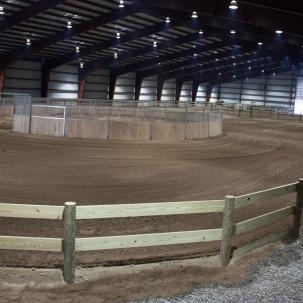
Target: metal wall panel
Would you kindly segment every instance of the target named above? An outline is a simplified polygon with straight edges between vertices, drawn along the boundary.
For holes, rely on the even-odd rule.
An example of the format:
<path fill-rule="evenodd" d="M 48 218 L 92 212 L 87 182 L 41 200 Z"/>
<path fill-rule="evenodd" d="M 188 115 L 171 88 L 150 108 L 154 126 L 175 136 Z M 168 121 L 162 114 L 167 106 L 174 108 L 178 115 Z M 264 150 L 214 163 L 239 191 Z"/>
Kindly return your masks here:
<path fill-rule="evenodd" d="M 163 101 L 175 101 L 176 97 L 176 79 L 171 79 L 164 82 L 162 94 L 161 99 Z"/>
<path fill-rule="evenodd" d="M 196 100 L 197 103 L 202 102 L 204 103 L 206 100 L 207 84 L 200 84 L 198 88 Z"/>
<path fill-rule="evenodd" d="M 155 101 L 157 98 L 157 78 L 158 77 L 155 76 L 144 79 L 143 79 L 140 93 L 140 97 L 139 100 L 144 101 Z"/>
<path fill-rule="evenodd" d="M 130 73 L 122 75 L 117 79 L 116 84 L 114 96 L 114 100 L 120 100 L 118 101 L 129 100 L 134 100 L 135 80 L 135 73 Z"/>
<path fill-rule="evenodd" d="M 104 100 L 108 99 L 108 90 L 109 76 L 109 72 L 110 71 L 101 69 L 96 71 L 92 73 L 87 75 L 86 80 L 84 95 L 84 98 L 89 99 L 100 99 Z"/>
<path fill-rule="evenodd" d="M 180 102 L 191 102 L 192 96 L 192 90 L 193 82 L 191 81 L 192 82 L 187 82 L 183 84 L 180 98 Z"/>
<path fill-rule="evenodd" d="M 78 84 L 79 74 L 79 70 L 78 66 L 67 65 L 63 65 L 55 69 L 50 72 L 50 77 L 48 89 L 48 98 L 59 98 L 78 99 L 78 90 L 79 86 Z"/>
<path fill-rule="evenodd" d="M 39 97 L 41 89 L 41 63 L 37 62 L 25 61 L 19 61 L 7 67 L 5 74 L 4 93 L 18 93 L 29 94 L 35 97 Z"/>

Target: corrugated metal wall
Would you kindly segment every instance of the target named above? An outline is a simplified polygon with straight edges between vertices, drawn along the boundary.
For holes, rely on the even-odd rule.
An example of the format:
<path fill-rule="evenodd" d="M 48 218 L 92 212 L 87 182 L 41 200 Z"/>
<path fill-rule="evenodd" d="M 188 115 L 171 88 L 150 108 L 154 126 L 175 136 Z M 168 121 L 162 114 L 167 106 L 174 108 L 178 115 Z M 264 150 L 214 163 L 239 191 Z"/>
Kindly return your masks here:
<path fill-rule="evenodd" d="M 84 97 L 86 99 L 101 99 L 105 100 L 108 99 L 108 90 L 109 76 L 109 72 L 110 71 L 101 69 L 89 74 L 86 78 L 86 82 L 85 86 Z"/>
<path fill-rule="evenodd" d="M 180 98 L 180 102 L 191 102 L 192 96 L 192 90 L 193 82 L 191 81 L 192 82 L 187 82 L 183 84 Z"/>
<path fill-rule="evenodd" d="M 224 100 L 225 103 L 236 103 L 240 102 L 241 86 L 241 81 L 237 81 L 229 83 L 224 83 L 221 85 L 220 94 L 220 100 Z"/>
<path fill-rule="evenodd" d="M 292 102 L 293 104 L 295 97 L 296 85 L 296 79 L 293 71 L 291 72 L 255 78 L 251 78 L 241 81 L 236 81 L 228 83 L 223 83 L 221 86 L 221 90 L 220 99 L 227 103 L 238 103 L 249 104 L 252 102 L 257 105 L 261 105 L 281 107 L 289 107 Z"/>
<path fill-rule="evenodd" d="M 121 101 L 126 100 L 134 100 L 135 84 L 135 73 L 128 73 L 130 74 L 124 74 L 117 78 L 115 90 L 114 99 L 115 100 Z"/>
<path fill-rule="evenodd" d="M 207 85 L 205 84 L 200 84 L 198 88 L 196 100 L 197 103 L 205 102 L 206 98 Z"/>
<path fill-rule="evenodd" d="M 5 80 L 4 87 L 4 93 L 21 93 L 30 94 L 34 97 L 40 97 L 41 89 L 41 63 L 36 62 L 24 61 L 19 61 L 9 66 L 6 70 Z"/>
<path fill-rule="evenodd" d="M 172 79 L 165 81 L 163 87 L 162 95 L 161 100 L 164 101 L 175 101 L 176 97 L 176 81 L 175 79 Z"/>
<path fill-rule="evenodd" d="M 142 101 L 155 101 L 157 98 L 157 77 L 155 76 L 156 77 L 151 77 L 147 78 L 142 81 L 142 85 L 139 99 Z"/>
<path fill-rule="evenodd" d="M 221 101 L 222 99 L 221 97 L 221 100 L 219 94 L 219 85 L 214 85 L 216 86 L 213 86 L 211 96 L 210 98 L 210 102 L 215 102 L 219 100 L 219 98 Z M 206 88 L 205 90 L 207 90 Z"/>
<path fill-rule="evenodd" d="M 48 89 L 48 98 L 61 98 L 78 99 L 78 91 L 79 71 L 77 66 L 67 65 L 63 65 L 51 71 Z"/>

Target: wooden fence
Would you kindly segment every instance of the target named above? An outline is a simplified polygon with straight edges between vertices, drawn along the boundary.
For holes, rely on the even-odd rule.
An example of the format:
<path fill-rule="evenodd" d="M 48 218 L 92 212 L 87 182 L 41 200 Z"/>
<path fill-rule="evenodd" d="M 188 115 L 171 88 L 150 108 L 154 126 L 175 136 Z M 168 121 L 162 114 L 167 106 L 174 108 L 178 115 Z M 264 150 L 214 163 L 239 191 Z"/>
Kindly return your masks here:
<path fill-rule="evenodd" d="M 303 178 L 298 182 L 238 197 L 226 195 L 225 200 L 176 202 L 111 205 L 85 206 L 78 206 L 73 202 L 66 202 L 64 206 L 29 205 L 0 203 L 0 217 L 64 220 L 64 238 L 48 238 L 5 236 L 0 236 L 0 249 L 17 250 L 32 250 L 64 253 L 64 264 L 63 275 L 66 283 L 73 283 L 75 279 L 75 252 L 84 251 L 115 249 L 152 246 L 181 244 L 214 241 L 221 241 L 220 257 L 223 266 L 227 266 L 233 256 L 238 257 L 254 249 L 291 235 L 296 239 L 299 235 L 302 222 L 303 192 Z M 101 237 L 81 238 L 76 238 L 76 220 L 136 217 L 171 215 L 213 213 L 223 212 L 223 228 L 215 229 L 145 234 Z M 241 222 L 235 222 L 235 209 L 248 206 L 269 199 L 297 192 L 296 205 L 291 206 L 281 209 Z M 232 250 L 232 244 L 233 236 L 252 231 L 257 228 L 277 222 L 293 215 L 294 222 L 292 230 L 268 236 L 248 245 Z"/>

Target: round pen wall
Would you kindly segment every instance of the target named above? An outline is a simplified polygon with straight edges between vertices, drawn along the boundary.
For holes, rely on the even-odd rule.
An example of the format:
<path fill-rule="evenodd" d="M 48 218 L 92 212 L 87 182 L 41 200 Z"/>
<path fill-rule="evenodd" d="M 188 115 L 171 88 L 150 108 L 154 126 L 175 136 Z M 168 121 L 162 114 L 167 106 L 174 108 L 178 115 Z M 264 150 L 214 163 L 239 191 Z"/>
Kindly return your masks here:
<path fill-rule="evenodd" d="M 31 115 L 31 124 L 29 128 L 31 134 L 54 136 L 62 136 L 74 138 L 91 138 L 89 139 L 144 141 L 152 140 L 165 141 L 176 141 L 214 137 L 221 135 L 223 131 L 223 115 L 221 111 L 189 110 L 186 108 L 179 109 L 175 108 L 128 108 L 104 106 L 100 107 L 86 106 L 63 106 L 33 105 Z M 19 125 L 18 120 L 25 118 L 14 114 L 14 125 Z M 20 133 L 20 127 L 13 129 Z"/>

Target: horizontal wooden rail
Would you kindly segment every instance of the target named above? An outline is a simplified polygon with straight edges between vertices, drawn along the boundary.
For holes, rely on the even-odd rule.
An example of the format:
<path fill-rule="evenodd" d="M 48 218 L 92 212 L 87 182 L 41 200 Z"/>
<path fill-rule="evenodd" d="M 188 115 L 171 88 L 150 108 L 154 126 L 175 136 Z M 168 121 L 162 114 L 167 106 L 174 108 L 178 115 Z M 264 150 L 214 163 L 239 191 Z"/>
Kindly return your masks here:
<path fill-rule="evenodd" d="M 235 200 L 235 208 L 245 207 L 260 201 L 263 200 L 281 196 L 288 194 L 293 193 L 297 191 L 298 182 L 294 183 L 293 183 L 286 185 L 257 192 L 240 196 L 236 197 Z"/>
<path fill-rule="evenodd" d="M 222 229 L 213 229 L 209 230 L 204 230 L 188 231 L 178 232 L 162 233 L 146 234 L 132 235 L 116 236 L 104 237 L 82 238 L 76 238 L 76 251 L 83 251 L 104 250 L 113 249 L 132 248 L 139 247 L 158 246 L 167 245 L 182 244 L 221 240 L 221 235 Z"/>
<path fill-rule="evenodd" d="M 62 250 L 62 239 L 58 238 L 40 238 L 28 237 L 6 236 L 0 236 L 0 249 L 17 250 L 25 250 L 40 251 L 57 252 L 61 252 Z"/>
<path fill-rule="evenodd" d="M 237 223 L 235 233 L 236 235 L 251 231 L 260 227 L 271 224 L 277 222 L 294 214 L 295 208 L 294 206 L 291 206 L 263 215 L 244 221 Z"/>
<path fill-rule="evenodd" d="M 15 204 L 0 203 L 0 217 L 22 218 L 35 219 L 57 219 L 61 220 L 63 216 L 64 206 L 59 206 L 37 205 Z"/>
<path fill-rule="evenodd" d="M 282 240 L 292 235 L 292 231 L 291 230 L 287 230 L 282 232 L 271 234 L 269 236 L 259 239 L 256 241 L 247 245 L 234 250 L 233 255 L 233 257 L 240 257 L 256 249 L 272 243 L 275 242 Z"/>
<path fill-rule="evenodd" d="M 198 201 L 176 202 L 147 203 L 133 204 L 124 204 L 106 205 L 84 206 L 77 206 L 76 219 L 96 219 L 111 218 L 134 217 L 152 216 L 171 215 L 194 214 L 202 213 L 223 212 L 224 208 L 224 200 L 215 200 L 211 201 Z"/>

